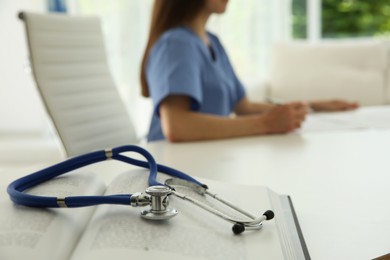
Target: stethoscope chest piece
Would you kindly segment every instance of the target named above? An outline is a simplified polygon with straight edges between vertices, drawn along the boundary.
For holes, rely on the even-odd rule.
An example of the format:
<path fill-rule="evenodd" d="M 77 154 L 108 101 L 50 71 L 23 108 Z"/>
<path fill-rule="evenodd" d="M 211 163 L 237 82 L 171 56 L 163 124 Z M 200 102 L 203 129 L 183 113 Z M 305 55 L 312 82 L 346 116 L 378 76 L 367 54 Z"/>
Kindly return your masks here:
<path fill-rule="evenodd" d="M 172 191 L 169 187 L 165 186 L 152 186 L 148 188 L 144 192 L 150 196 L 150 202 L 151 208 L 147 210 L 142 211 L 141 214 L 142 217 L 149 220 L 166 220 L 171 218 L 177 215 L 178 211 L 173 208 L 169 208 L 169 197 L 172 193 Z"/>

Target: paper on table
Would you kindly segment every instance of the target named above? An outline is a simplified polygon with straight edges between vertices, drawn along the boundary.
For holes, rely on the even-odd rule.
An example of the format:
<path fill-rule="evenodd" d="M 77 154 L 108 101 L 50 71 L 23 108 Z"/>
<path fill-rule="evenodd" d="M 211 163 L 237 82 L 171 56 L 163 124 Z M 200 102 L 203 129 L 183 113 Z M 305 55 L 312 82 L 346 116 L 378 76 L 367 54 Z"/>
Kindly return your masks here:
<path fill-rule="evenodd" d="M 386 129 L 390 128 L 390 106 L 376 106 L 374 107 L 364 107 L 353 111 L 309 114 L 303 124 L 301 129 L 297 130 L 298 133 L 302 133 L 320 131 L 335 131 L 357 129 Z"/>

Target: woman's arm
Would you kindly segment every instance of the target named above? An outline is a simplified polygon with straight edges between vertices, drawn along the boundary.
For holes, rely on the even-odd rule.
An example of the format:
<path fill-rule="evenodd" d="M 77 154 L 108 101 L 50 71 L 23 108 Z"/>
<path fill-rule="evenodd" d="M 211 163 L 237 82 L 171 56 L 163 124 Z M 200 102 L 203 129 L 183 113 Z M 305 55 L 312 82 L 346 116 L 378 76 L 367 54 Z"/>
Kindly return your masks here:
<path fill-rule="evenodd" d="M 344 111 L 357 109 L 360 105 L 356 102 L 347 102 L 349 101 L 335 99 L 335 100 L 312 101 L 308 103 L 310 106 L 314 111 L 323 112 Z"/>
<path fill-rule="evenodd" d="M 185 96 L 174 96 L 170 96 L 163 100 L 160 106 L 160 114 L 163 132 L 166 138 L 171 142 L 175 142 L 218 139 L 236 137 L 277 133 L 285 133 L 293 130 L 299 127 L 304 119 L 306 112 L 304 105 L 300 103 L 292 103 L 275 107 L 261 114 L 256 114 L 233 117 L 227 117 L 198 113 L 190 110 L 191 100 Z"/>
<path fill-rule="evenodd" d="M 243 97 L 237 104 L 234 109 L 236 114 L 239 115 L 257 114 L 262 113 L 270 109 L 275 107 L 277 105 L 265 103 L 250 102 L 248 98 L 247 97 Z"/>
<path fill-rule="evenodd" d="M 360 105 L 356 102 L 351 102 L 343 100 L 337 99 L 331 100 L 325 100 L 311 101 L 306 103 L 309 110 L 310 107 L 313 111 L 320 112 L 329 112 L 344 111 L 357 109 Z M 261 103 L 250 102 L 245 96 L 235 107 L 235 113 L 238 115 L 244 115 L 260 113 L 264 112 L 276 106 L 275 104 Z"/>

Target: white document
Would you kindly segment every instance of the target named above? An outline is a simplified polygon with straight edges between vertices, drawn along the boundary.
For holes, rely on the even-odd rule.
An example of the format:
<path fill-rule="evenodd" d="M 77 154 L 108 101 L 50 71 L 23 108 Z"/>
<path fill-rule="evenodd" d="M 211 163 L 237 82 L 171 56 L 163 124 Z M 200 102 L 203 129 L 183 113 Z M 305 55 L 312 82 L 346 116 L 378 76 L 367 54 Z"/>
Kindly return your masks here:
<path fill-rule="evenodd" d="M 356 129 L 390 129 L 390 106 L 374 106 L 372 107 L 363 107 L 356 110 L 343 112 L 315 113 L 309 114 L 306 119 L 302 126 L 303 127 L 296 132 L 301 133 L 321 131 L 338 131 Z"/>

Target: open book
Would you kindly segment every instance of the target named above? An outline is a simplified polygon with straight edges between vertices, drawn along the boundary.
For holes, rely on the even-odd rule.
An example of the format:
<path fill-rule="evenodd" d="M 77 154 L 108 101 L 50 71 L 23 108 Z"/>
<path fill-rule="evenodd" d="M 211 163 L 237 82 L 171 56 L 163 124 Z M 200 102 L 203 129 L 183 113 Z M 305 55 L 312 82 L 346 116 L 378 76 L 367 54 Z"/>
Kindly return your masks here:
<path fill-rule="evenodd" d="M 171 196 L 170 205 L 180 211 L 177 216 L 169 220 L 159 222 L 142 219 L 140 215 L 141 208 L 117 205 L 105 205 L 83 208 L 38 209 L 15 205 L 8 199 L 3 182 L 1 189 L 0 210 L 0 259 L 12 260 L 21 259 L 40 259 L 72 260 L 91 259 L 99 260 L 114 259 L 223 259 L 310 259 L 289 196 L 279 195 L 264 186 L 247 186 L 202 180 L 209 186 L 210 190 L 255 215 L 262 215 L 267 209 L 273 209 L 276 218 L 264 222 L 261 230 L 248 231 L 238 235 L 233 234 L 231 224 L 179 198 Z M 79 170 L 47 182 L 28 191 L 29 193 L 50 196 L 57 196 L 111 194 L 142 192 L 147 188 L 147 170 L 140 169 L 125 172 L 117 176 L 107 187 L 93 174 Z M 158 180 L 163 181 L 164 175 L 160 175 Z"/>

